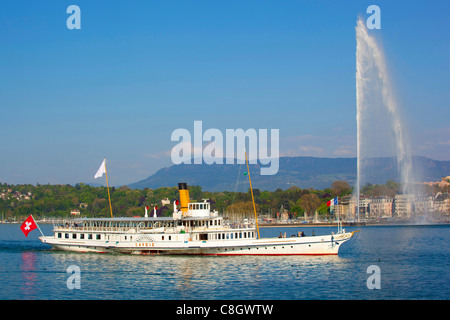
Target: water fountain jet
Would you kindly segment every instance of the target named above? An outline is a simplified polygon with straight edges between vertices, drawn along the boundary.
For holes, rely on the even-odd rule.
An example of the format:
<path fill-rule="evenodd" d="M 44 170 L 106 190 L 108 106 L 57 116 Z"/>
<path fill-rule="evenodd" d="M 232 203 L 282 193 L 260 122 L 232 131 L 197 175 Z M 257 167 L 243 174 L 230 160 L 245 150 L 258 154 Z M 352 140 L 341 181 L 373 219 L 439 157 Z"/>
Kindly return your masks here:
<path fill-rule="evenodd" d="M 411 151 L 406 131 L 393 90 L 385 60 L 384 54 L 374 36 L 369 35 L 363 20 L 358 18 L 356 28 L 356 97 L 357 113 L 356 117 L 357 123 L 357 174 L 356 189 L 357 217 L 359 221 L 359 210 L 360 186 L 365 183 L 364 168 L 366 160 L 370 157 L 376 157 L 392 153 L 396 156 L 402 191 L 405 194 L 410 192 L 412 177 L 412 164 Z"/>

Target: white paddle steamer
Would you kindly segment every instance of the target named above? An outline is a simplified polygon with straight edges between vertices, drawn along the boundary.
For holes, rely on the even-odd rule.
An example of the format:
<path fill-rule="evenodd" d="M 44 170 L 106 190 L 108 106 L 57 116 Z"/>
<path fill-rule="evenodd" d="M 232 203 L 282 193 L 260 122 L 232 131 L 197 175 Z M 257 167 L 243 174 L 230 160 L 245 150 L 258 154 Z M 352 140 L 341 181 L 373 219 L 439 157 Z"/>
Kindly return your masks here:
<path fill-rule="evenodd" d="M 338 232 L 334 234 L 314 236 L 299 236 L 287 238 L 260 238 L 256 220 L 255 225 L 247 223 L 237 224 L 226 223 L 223 217 L 219 216 L 217 211 L 211 211 L 210 202 L 190 202 L 186 183 L 179 183 L 180 201 L 180 211 L 177 207 L 178 201 L 174 202 L 174 209 L 172 217 L 156 217 L 156 209 L 152 217 L 147 216 L 136 218 L 88 218 L 76 219 L 54 226 L 53 236 L 40 236 L 40 241 L 51 245 L 54 249 L 84 252 L 119 253 L 150 255 L 162 254 L 205 255 L 337 255 L 342 244 L 352 238 L 354 232 L 346 232 L 338 228 Z"/>

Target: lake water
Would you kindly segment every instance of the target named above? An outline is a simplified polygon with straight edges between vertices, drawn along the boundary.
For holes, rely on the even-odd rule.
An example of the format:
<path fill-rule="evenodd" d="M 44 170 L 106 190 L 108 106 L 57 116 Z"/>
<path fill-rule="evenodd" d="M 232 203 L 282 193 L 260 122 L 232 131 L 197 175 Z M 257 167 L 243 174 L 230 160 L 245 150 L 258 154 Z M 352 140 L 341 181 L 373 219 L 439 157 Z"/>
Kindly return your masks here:
<path fill-rule="evenodd" d="M 333 299 L 450 299 L 450 226 L 399 226 L 347 227 L 345 231 L 362 230 L 342 246 L 338 256 L 213 257 L 193 256 L 138 256 L 111 254 L 74 253 L 54 251 L 38 240 L 39 230 L 34 230 L 26 239 L 19 228 L 20 224 L 0 224 L 0 299 L 122 299 L 129 300 L 144 299 L 157 300 L 176 299 L 264 300 Z M 307 235 L 311 235 L 313 228 L 316 235 L 327 234 L 337 229 L 326 227 L 293 227 L 289 228 L 260 228 L 261 237 L 275 237 L 285 231 L 288 236 L 304 230 Z M 80 289 L 69 289 L 66 282 L 70 276 L 67 272 L 68 266 L 78 266 L 80 271 Z M 368 267 L 374 265 L 379 268 L 380 289 L 368 289 L 367 282 L 372 273 L 367 273 Z M 52 225 L 40 224 L 42 231 L 47 235 L 51 234 Z"/>

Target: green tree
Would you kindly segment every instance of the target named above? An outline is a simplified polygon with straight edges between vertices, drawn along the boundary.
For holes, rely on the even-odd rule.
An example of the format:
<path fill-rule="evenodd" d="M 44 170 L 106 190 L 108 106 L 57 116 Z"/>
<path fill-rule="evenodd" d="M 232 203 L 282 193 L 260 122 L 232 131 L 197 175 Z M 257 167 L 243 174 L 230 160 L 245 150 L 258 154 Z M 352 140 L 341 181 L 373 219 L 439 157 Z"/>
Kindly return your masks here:
<path fill-rule="evenodd" d="M 333 196 L 337 196 L 341 197 L 351 193 L 352 188 L 351 187 L 348 182 L 344 181 L 334 181 L 331 185 L 331 189 Z"/>
<path fill-rule="evenodd" d="M 312 215 L 314 214 L 316 209 L 320 206 L 321 202 L 321 201 L 318 196 L 314 193 L 309 193 L 311 194 L 306 194 L 301 197 L 299 203 L 299 204 L 305 211 L 308 215 Z"/>

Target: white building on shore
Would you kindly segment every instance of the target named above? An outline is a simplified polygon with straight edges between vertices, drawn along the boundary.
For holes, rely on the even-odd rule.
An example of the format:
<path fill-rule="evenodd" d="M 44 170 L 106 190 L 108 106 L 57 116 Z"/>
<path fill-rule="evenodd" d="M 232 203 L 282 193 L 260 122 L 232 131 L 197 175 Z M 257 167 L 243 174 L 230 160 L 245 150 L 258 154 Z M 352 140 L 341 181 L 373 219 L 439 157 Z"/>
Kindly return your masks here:
<path fill-rule="evenodd" d="M 450 218 L 450 194 L 438 192 L 436 195 L 428 194 L 398 194 L 393 197 L 386 196 L 372 197 L 367 197 L 361 196 L 359 203 L 359 219 L 388 219 L 392 218 L 401 219 L 410 219 L 414 217 L 429 214 L 436 214 L 445 217 Z M 356 201 L 350 196 L 339 198 L 339 203 L 334 210 L 344 220 L 349 221 L 357 219 L 357 210 Z"/>

